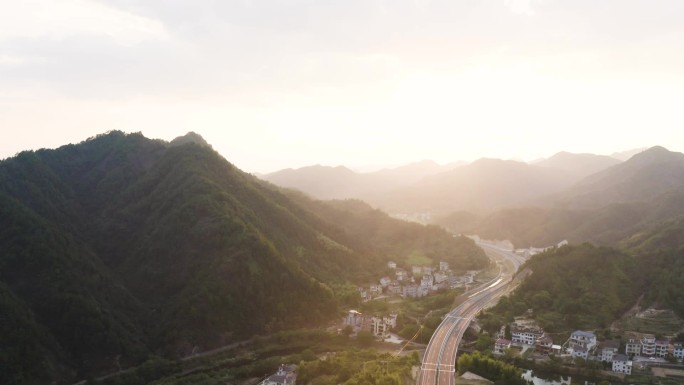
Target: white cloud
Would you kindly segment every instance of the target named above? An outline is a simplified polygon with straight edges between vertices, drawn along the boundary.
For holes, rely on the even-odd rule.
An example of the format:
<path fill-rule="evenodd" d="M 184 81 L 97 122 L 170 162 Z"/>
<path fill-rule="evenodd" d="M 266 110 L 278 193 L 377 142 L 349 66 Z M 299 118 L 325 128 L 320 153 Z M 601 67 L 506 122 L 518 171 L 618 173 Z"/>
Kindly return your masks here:
<path fill-rule="evenodd" d="M 162 23 L 156 20 L 136 15 L 101 4 L 86 0 L 34 0 L 32 1 L 9 1 L 0 3 L 0 41 L 18 38 L 62 39 L 84 34 L 89 35 L 105 36 L 122 45 L 129 45 L 152 39 L 164 39 L 167 35 Z"/>

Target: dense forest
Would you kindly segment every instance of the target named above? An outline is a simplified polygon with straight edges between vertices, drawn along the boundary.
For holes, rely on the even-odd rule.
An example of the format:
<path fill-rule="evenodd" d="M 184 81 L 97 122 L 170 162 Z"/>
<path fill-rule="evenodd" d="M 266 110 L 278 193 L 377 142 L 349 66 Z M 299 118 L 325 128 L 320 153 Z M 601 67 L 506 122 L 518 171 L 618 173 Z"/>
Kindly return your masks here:
<path fill-rule="evenodd" d="M 62 382 L 124 368 L 156 354 L 171 358 L 272 331 L 319 324 L 336 316 L 338 301 L 331 286 L 365 281 L 384 269 L 387 260 L 404 260 L 413 253 L 448 260 L 455 269 L 479 268 L 488 263 L 484 253 L 467 238 L 455 237 L 436 227 L 426 227 L 395 220 L 356 201 L 318 202 L 294 192 L 284 191 L 241 171 L 217 154 L 198 135 L 189 135 L 169 143 L 133 134 L 113 132 L 54 150 L 27 151 L 0 162 L 0 342 L 0 384 Z"/>
<path fill-rule="evenodd" d="M 503 323 L 512 321 L 513 317 L 532 311 L 532 316 L 550 333 L 566 333 L 575 329 L 606 329 L 641 298 L 642 305 L 668 308 L 684 318 L 684 293 L 680 290 L 684 282 L 684 218 L 677 218 L 627 238 L 614 247 L 599 247 L 588 244 L 563 246 L 534 256 L 521 267 L 522 271 L 532 272 L 511 295 L 502 298 L 496 306 L 480 315 L 483 326 L 494 333 Z"/>

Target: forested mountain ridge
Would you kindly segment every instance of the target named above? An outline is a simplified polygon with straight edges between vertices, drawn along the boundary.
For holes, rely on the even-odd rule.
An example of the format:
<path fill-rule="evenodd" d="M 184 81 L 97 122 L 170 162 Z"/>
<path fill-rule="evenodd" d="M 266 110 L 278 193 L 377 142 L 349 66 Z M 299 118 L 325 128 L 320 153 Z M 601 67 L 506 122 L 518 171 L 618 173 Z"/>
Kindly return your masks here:
<path fill-rule="evenodd" d="M 461 221 L 462 213 L 435 219 L 436 223 L 458 232 L 478 234 L 486 238 L 510 239 L 517 247 L 552 245 L 564 239 L 573 243 L 590 242 L 603 245 L 614 245 L 622 240 L 659 223 L 684 214 L 684 154 L 669 151 L 662 147 L 656 146 L 635 155 L 626 161 L 589 176 L 563 191 L 533 200 L 515 207 L 506 208 L 465 221 Z"/>
<path fill-rule="evenodd" d="M 351 232 L 365 217 L 353 214 L 344 227 L 325 215 L 344 215 L 345 208 L 326 209 L 326 204 L 282 190 L 241 171 L 214 152 L 201 138 L 190 136 L 168 143 L 133 134 L 114 132 L 54 150 L 27 151 L 0 162 L 0 312 L 10 322 L 0 322 L 0 340 L 12 342 L 0 344 L 0 382 L 4 384 L 64 381 L 117 369 L 138 362 L 153 353 L 172 357 L 272 330 L 316 324 L 336 315 L 337 302 L 329 284 L 363 279 L 388 260 L 403 257 L 396 249 L 386 247 L 382 240 L 417 235 L 411 246 L 426 254 L 446 245 L 457 253 L 447 256 L 456 267 L 471 268 L 485 265 L 486 256 L 467 239 L 453 237 L 446 232 L 397 221 L 377 213 L 375 227 L 385 238 Z"/>

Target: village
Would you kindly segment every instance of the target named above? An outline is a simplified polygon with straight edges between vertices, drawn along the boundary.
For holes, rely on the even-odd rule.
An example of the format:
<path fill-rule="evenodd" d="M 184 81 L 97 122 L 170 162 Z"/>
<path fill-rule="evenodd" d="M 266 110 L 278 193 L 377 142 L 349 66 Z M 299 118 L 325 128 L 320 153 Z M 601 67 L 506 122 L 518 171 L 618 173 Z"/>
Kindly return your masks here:
<path fill-rule="evenodd" d="M 392 279 L 389 274 L 379 278 L 378 283 L 356 288 L 363 302 L 386 298 L 421 298 L 442 290 L 462 288 L 468 291 L 468 286 L 474 282 L 474 278 L 480 271 L 475 270 L 469 271 L 462 275 L 456 275 L 450 268 L 448 262 L 440 261 L 438 266 L 411 266 L 409 271 L 398 266 L 395 261 L 388 261 L 387 268 L 395 274 Z M 375 338 L 384 340 L 392 337 L 390 331 L 397 326 L 397 314 L 393 313 L 382 315 L 377 314 L 371 315 L 366 315 L 352 309 L 348 311 L 343 322 L 343 326 L 349 328 L 352 335 L 362 331 L 370 331 Z"/>
<path fill-rule="evenodd" d="M 510 324 L 502 326 L 493 348 L 493 354 L 500 356 L 529 352 L 536 357 L 553 356 L 573 362 L 587 362 L 591 361 L 601 363 L 602 367 L 616 374 L 631 375 L 634 365 L 661 364 L 677 361 L 682 361 L 684 357 L 684 344 L 666 339 L 658 339 L 652 334 L 631 332 L 621 339 L 614 339 L 599 341 L 593 331 L 576 330 L 571 333 L 569 337 L 558 343 L 531 319 L 519 318 Z"/>

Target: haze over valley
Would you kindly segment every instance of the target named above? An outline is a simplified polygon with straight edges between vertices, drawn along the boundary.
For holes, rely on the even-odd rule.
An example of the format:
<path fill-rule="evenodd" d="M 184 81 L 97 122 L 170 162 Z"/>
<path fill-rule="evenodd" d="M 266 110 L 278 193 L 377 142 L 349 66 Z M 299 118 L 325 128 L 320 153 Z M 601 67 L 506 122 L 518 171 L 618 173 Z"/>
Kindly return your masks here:
<path fill-rule="evenodd" d="M 684 5 L 682 1 L 434 0 L 243 0 L 239 1 L 35 0 L 0 2 L 0 385 L 576 385 L 681 385 L 684 374 Z"/>

